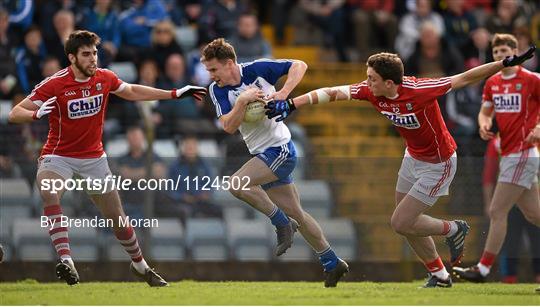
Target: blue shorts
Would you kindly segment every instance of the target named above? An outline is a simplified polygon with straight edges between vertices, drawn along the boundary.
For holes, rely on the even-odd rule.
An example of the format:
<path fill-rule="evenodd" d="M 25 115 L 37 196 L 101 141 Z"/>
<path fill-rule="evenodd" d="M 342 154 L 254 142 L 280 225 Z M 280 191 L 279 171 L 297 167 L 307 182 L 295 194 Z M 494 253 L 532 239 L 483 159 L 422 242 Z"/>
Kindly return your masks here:
<path fill-rule="evenodd" d="M 261 185 L 264 190 L 281 185 L 289 184 L 293 182 L 292 173 L 297 163 L 296 150 L 292 140 L 288 143 L 280 146 L 268 148 L 262 153 L 256 155 L 256 157 L 262 160 L 273 172 L 278 178 L 278 180 Z"/>

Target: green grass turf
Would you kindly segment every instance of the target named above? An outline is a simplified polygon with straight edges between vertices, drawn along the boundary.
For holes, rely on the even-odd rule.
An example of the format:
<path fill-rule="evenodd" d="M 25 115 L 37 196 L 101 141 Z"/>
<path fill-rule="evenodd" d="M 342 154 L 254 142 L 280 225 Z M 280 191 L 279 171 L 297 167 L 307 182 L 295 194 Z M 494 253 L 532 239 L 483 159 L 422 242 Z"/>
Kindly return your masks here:
<path fill-rule="evenodd" d="M 143 283 L 98 282 L 84 283 L 71 287 L 61 283 L 41 283 L 29 280 L 15 283 L 0 283 L 0 305 L 7 305 L 540 305 L 540 294 L 535 292 L 536 284 L 525 284 L 511 285 L 495 283 L 481 284 L 460 283 L 449 289 L 419 289 L 423 281 L 403 283 L 343 282 L 333 289 L 324 289 L 322 282 L 199 282 L 192 281 L 172 282 L 168 288 L 151 288 Z"/>

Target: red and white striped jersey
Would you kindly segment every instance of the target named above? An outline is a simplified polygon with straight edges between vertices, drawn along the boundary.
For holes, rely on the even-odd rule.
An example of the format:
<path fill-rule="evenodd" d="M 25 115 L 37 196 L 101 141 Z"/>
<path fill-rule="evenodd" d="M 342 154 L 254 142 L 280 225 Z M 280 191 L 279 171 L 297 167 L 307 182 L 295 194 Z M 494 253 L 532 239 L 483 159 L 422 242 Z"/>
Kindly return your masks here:
<path fill-rule="evenodd" d="M 360 100 L 367 100 L 380 112 L 392 122 L 400 134 L 405 140 L 408 151 L 413 158 L 426 162 L 433 163 L 444 162 L 450 158 L 457 147 L 445 124 L 436 98 L 447 93 L 451 90 L 451 77 L 439 78 L 424 78 L 404 77 L 402 83 L 398 87 L 398 96 L 392 99 L 382 96 L 378 97 L 373 95 L 368 86 L 366 81 L 350 86 L 351 97 Z"/>
<path fill-rule="evenodd" d="M 40 106 L 51 97 L 57 96 L 55 107 L 49 115 L 49 132 L 47 141 L 42 150 L 41 156 L 49 154 L 75 158 L 96 158 L 104 155 L 102 137 L 105 114 L 109 93 L 122 90 L 125 85 L 112 71 L 105 69 L 97 69 L 95 75 L 85 80 L 77 80 L 71 68 L 71 66 L 61 70 L 52 76 L 44 80 L 36 86 L 28 97 L 31 101 Z"/>
<path fill-rule="evenodd" d="M 484 107 L 494 107 L 495 111 L 495 117 L 499 129 L 501 140 L 501 147 L 502 155 L 505 156 L 511 153 L 522 151 L 535 146 L 526 142 L 525 139 L 538 123 L 540 119 L 540 79 L 538 74 L 529 71 L 524 68 L 519 67 L 515 75 L 505 77 L 499 72 L 488 79 L 485 85 L 482 98 Z"/>

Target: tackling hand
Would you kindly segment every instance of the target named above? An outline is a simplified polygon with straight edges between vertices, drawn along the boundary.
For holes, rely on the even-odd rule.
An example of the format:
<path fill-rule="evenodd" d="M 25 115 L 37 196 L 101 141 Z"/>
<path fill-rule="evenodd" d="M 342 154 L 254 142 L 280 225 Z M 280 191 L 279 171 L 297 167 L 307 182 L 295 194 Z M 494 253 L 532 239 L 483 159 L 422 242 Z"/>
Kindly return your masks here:
<path fill-rule="evenodd" d="M 51 98 L 50 98 L 41 105 L 38 109 L 34 111 L 33 116 L 32 116 L 34 120 L 37 120 L 50 113 L 55 107 L 54 105 L 51 105 L 56 102 L 56 96 L 55 96 Z"/>
<path fill-rule="evenodd" d="M 533 57 L 536 49 L 536 45 L 531 45 L 527 51 L 520 55 L 515 55 L 506 57 L 503 61 L 503 66 L 507 67 L 519 65 L 526 61 L 527 60 Z"/>
<path fill-rule="evenodd" d="M 188 85 L 186 86 L 185 86 L 180 89 L 174 89 L 173 92 L 173 98 L 177 98 L 180 99 L 185 98 L 191 96 L 193 96 L 196 100 L 201 101 L 203 100 L 207 93 L 207 89 L 203 87 Z"/>
<path fill-rule="evenodd" d="M 265 113 L 269 119 L 279 116 L 276 120 L 276 122 L 282 121 L 290 115 L 296 108 L 294 104 L 292 99 L 285 100 L 274 100 L 269 102 L 265 105 L 265 109 L 268 109 Z"/>

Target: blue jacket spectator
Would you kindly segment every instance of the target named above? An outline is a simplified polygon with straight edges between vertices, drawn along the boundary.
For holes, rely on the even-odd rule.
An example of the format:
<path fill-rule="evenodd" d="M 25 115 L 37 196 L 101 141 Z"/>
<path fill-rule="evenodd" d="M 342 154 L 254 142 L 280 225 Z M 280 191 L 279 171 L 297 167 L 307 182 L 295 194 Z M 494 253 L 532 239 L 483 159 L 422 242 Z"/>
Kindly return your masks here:
<path fill-rule="evenodd" d="M 178 180 L 178 189 L 169 191 L 169 197 L 173 200 L 176 205 L 170 207 L 174 208 L 159 208 L 164 211 L 164 215 L 167 211 L 172 212 L 181 212 L 184 214 L 178 214 L 182 219 L 182 215 L 193 217 L 223 217 L 222 208 L 211 202 L 212 189 L 210 186 L 215 178 L 207 164 L 199 157 L 198 150 L 198 142 L 197 138 L 190 136 L 186 136 L 182 142 L 180 150 L 180 157 L 170 165 L 167 177 L 175 181 Z"/>
<path fill-rule="evenodd" d="M 203 7 L 203 11 L 200 16 L 199 23 L 199 37 L 205 40 L 211 40 L 220 37 L 228 38 L 236 32 L 237 23 L 240 16 L 245 10 L 245 8 L 241 2 L 237 0 L 217 0 Z"/>
<path fill-rule="evenodd" d="M 24 38 L 24 45 L 17 49 L 15 59 L 16 59 L 17 71 L 21 88 L 24 94 L 29 94 L 34 86 L 40 82 L 43 78 L 41 71 L 42 63 L 47 54 L 42 38 L 40 30 L 36 27 L 31 27 L 26 34 Z"/>
<path fill-rule="evenodd" d="M 162 1 L 156 0 L 137 0 L 133 2 L 133 7 L 121 13 L 120 20 L 121 43 L 130 46 L 148 48 L 151 46 L 151 41 L 150 36 L 153 26 L 158 22 L 168 18 L 165 7 Z"/>
<path fill-rule="evenodd" d="M 83 9 L 82 18 L 80 23 L 80 27 L 93 32 L 100 36 L 101 40 L 101 44 L 99 50 L 99 58 L 101 62 L 101 66 L 108 66 L 109 63 L 113 61 L 118 49 L 120 45 L 121 38 L 120 34 L 118 16 L 117 12 L 111 9 L 111 0 L 106 0 L 102 1 L 96 1 L 95 7 Z"/>
<path fill-rule="evenodd" d="M 34 11 L 34 1 L 22 0 L 18 0 L 14 1 L 8 1 L 8 6 L 7 8 L 9 12 L 9 20 L 10 26 L 15 26 L 20 27 L 21 30 L 25 30 L 32 24 L 32 20 Z"/>

